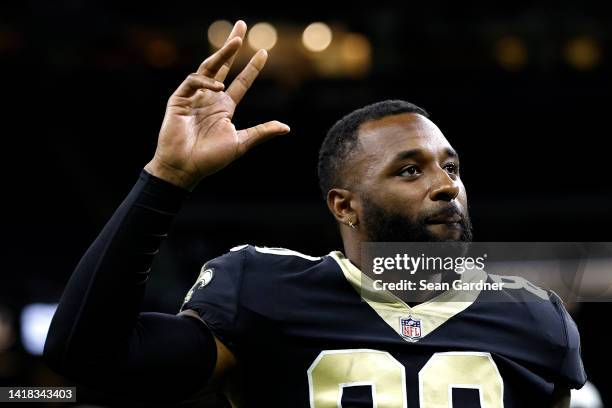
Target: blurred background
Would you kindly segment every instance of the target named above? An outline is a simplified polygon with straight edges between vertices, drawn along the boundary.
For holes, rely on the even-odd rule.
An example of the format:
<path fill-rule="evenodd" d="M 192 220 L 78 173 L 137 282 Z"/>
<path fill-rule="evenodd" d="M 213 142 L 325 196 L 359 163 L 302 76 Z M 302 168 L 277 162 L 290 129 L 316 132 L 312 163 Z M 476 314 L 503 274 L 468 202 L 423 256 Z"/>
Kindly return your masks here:
<path fill-rule="evenodd" d="M 154 266 L 154 275 L 148 287 L 145 310 L 175 313 L 204 262 L 241 243 L 287 247 L 317 256 L 342 247 L 340 238 L 318 190 L 316 169 L 318 148 L 329 126 L 351 110 L 382 99 L 401 98 L 424 107 L 459 152 L 477 241 L 611 241 L 612 203 L 610 151 L 611 43 L 612 16 L 604 2 L 578 1 L 467 3 L 463 2 L 339 3 L 313 1 L 287 4 L 179 2 L 64 0 L 50 2 L 30 0 L 0 5 L 0 68 L 4 202 L 9 204 L 3 218 L 5 250 L 0 277 L 0 385 L 57 385 L 66 383 L 43 366 L 39 357 L 50 315 L 75 264 L 134 183 L 142 167 L 152 157 L 167 98 L 188 73 L 221 44 L 236 19 L 244 19 L 251 30 L 235 67 L 242 67 L 256 48 L 269 48 L 270 61 L 234 115 L 238 128 L 276 119 L 289 123 L 293 132 L 257 148 L 220 173 L 204 180 L 184 207 Z M 589 378 L 598 389 L 604 404 L 612 407 L 612 386 L 609 379 L 609 303 L 586 303 L 572 309 L 582 336 L 583 357 Z M 104 405 L 103 396 L 79 388 L 79 400 Z"/>

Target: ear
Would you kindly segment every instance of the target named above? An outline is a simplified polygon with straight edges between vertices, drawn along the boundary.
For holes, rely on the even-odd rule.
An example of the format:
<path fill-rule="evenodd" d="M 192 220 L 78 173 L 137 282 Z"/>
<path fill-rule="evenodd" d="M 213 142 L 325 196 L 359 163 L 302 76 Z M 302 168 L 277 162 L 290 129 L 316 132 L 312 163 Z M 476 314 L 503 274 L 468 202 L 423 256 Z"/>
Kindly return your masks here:
<path fill-rule="evenodd" d="M 351 222 L 356 224 L 359 222 L 357 212 L 356 196 L 350 190 L 337 188 L 329 189 L 327 196 L 327 203 L 328 207 L 338 222 L 348 225 Z"/>

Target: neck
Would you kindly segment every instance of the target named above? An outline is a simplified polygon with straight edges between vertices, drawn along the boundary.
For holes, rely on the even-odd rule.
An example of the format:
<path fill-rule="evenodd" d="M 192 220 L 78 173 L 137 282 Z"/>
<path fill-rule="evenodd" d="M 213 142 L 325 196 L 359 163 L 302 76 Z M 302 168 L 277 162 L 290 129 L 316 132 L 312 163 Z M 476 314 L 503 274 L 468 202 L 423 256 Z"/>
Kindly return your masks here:
<path fill-rule="evenodd" d="M 352 264 L 361 270 L 361 243 L 368 240 L 360 236 L 359 232 L 351 229 L 343 225 L 340 231 L 343 243 L 344 249 L 344 254 L 346 258 L 350 260 Z"/>

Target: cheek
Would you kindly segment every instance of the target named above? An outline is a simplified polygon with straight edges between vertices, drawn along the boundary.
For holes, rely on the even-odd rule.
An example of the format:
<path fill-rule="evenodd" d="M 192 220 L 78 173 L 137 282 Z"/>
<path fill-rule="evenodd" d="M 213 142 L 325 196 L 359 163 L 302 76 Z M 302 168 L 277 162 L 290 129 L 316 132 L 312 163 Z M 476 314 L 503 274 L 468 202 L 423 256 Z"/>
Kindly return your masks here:
<path fill-rule="evenodd" d="M 413 221 L 417 219 L 422 209 L 424 195 L 418 189 L 411 186 L 411 188 L 407 188 L 403 186 L 405 188 L 399 188 L 386 196 L 386 201 L 382 203 L 388 210 L 401 215 Z"/>
<path fill-rule="evenodd" d="M 426 186 L 418 182 L 408 183 L 402 182 L 398 180 L 378 180 L 377 182 L 368 185 L 366 196 L 377 206 L 387 211 L 404 217 L 414 222 L 417 220 L 422 209 L 427 196 L 427 191 Z"/>

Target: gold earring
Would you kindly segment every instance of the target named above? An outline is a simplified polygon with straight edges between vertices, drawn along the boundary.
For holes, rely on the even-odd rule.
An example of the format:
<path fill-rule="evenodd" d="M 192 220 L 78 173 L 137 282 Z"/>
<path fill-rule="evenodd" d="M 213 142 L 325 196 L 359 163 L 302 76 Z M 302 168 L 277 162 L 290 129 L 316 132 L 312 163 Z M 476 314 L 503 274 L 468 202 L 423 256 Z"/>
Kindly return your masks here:
<path fill-rule="evenodd" d="M 356 229 L 356 224 L 353 223 L 352 220 L 349 220 L 348 225 L 349 223 L 349 225 L 352 229 Z"/>

